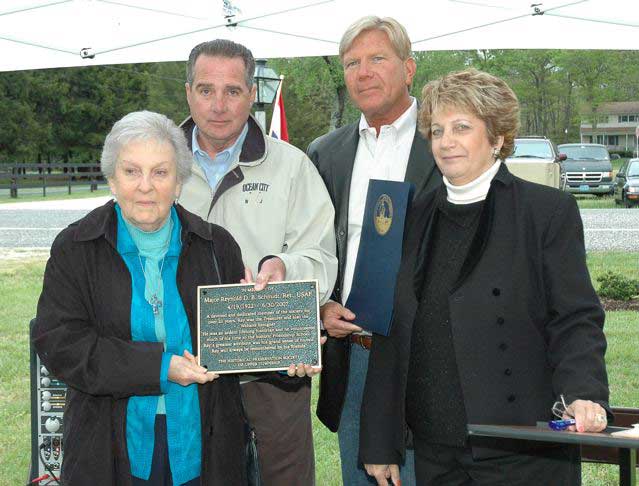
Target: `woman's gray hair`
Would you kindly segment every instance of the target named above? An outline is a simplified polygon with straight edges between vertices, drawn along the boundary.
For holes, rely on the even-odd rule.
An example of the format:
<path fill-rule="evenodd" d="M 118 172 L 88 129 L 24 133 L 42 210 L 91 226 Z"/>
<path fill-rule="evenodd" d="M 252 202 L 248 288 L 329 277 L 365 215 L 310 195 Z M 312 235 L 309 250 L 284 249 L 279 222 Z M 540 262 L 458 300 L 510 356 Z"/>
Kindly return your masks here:
<path fill-rule="evenodd" d="M 101 169 L 106 179 L 114 178 L 116 165 L 121 150 L 130 142 L 142 140 L 168 143 L 173 147 L 177 171 L 177 183 L 182 184 L 190 177 L 193 160 L 193 156 L 183 132 L 174 122 L 164 115 L 149 111 L 136 111 L 128 114 L 115 123 L 105 140 L 101 157 Z"/>
<path fill-rule="evenodd" d="M 356 21 L 348 27 L 341 39 L 339 46 L 339 57 L 342 62 L 345 54 L 350 48 L 357 37 L 365 31 L 378 30 L 382 31 L 386 33 L 395 52 L 400 59 L 404 61 L 410 58 L 412 54 L 410 39 L 406 30 L 398 21 L 390 17 L 381 18 L 376 16 L 366 16 Z"/>

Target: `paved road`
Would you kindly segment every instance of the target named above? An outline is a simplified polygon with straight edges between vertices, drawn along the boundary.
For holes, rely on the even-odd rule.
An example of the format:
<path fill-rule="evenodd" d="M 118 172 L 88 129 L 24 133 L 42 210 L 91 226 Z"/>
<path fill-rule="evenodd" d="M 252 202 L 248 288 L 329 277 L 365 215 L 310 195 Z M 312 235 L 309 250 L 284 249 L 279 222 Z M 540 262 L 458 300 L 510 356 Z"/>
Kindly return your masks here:
<path fill-rule="evenodd" d="M 43 210 L 21 210 L 5 211 L 0 210 L 0 247 L 17 248 L 33 248 L 50 247 L 56 235 L 65 227 L 84 216 L 88 212 L 81 210 L 65 210 L 61 211 Z"/>
<path fill-rule="evenodd" d="M 77 199 L 53 201 L 13 203 L 0 204 L 0 249 L 49 249 L 55 237 L 60 231 L 73 222 L 81 218 L 92 209 L 105 203 L 110 197 L 97 197 L 95 198 Z"/>
<path fill-rule="evenodd" d="M 26 249 L 37 248 L 49 248 L 55 237 L 64 227 L 80 218 L 93 208 L 104 203 L 109 197 L 43 202 L 0 204 L 0 248 L 22 248 Z M 581 211 L 584 224 L 586 246 L 587 250 L 614 250 L 639 251 L 639 209 L 586 209 Z"/>

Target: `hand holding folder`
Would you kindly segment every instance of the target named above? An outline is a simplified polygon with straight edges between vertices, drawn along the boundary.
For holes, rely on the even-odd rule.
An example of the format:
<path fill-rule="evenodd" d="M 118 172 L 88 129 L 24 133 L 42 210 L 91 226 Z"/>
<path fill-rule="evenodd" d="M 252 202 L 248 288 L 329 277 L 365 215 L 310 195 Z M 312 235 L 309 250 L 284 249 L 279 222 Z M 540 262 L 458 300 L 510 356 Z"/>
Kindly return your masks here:
<path fill-rule="evenodd" d="M 401 260 L 402 244 L 406 214 L 413 187 L 407 182 L 386 181 L 370 179 L 360 242 L 355 267 L 352 287 L 345 307 L 356 315 L 355 322 L 371 332 L 386 335 L 390 333 L 395 284 Z"/>

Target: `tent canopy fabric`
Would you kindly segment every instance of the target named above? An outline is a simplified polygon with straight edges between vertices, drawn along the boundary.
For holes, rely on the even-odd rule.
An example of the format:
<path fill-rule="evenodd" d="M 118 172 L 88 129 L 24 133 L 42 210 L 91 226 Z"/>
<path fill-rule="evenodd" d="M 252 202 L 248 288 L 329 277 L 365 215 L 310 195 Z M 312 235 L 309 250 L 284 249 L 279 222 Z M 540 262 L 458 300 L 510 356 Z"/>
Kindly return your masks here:
<path fill-rule="evenodd" d="M 0 71 L 93 65 L 186 60 L 193 45 L 215 38 L 228 38 L 247 45 L 258 58 L 291 57 L 336 54 L 340 37 L 349 24 L 363 15 L 392 16 L 405 25 L 413 42 L 413 50 L 448 50 L 514 48 L 592 49 L 639 49 L 639 11 L 634 0 L 548 0 L 531 5 L 530 0 L 432 0 L 421 2 L 401 0 L 371 0 L 364 2 L 347 0 L 197 0 L 3 0 L 0 5 Z"/>

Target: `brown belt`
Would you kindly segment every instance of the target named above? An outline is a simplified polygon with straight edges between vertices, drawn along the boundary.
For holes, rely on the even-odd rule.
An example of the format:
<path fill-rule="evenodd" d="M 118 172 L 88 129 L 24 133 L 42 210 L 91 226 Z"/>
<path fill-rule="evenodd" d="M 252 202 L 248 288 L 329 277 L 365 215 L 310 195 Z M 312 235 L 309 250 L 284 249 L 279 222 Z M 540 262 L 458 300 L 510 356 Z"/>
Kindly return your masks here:
<path fill-rule="evenodd" d="M 372 345 L 372 336 L 368 335 L 356 334 L 351 334 L 350 336 L 350 340 L 351 342 L 359 345 L 365 349 L 370 350 Z"/>

